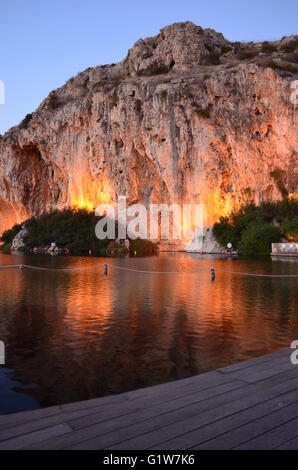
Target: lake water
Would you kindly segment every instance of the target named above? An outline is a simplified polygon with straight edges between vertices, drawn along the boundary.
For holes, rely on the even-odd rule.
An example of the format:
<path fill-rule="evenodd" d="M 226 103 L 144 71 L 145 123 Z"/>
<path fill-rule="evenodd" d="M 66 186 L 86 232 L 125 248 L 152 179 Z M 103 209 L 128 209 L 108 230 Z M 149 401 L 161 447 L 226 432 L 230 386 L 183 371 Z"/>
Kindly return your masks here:
<path fill-rule="evenodd" d="M 0 264 L 21 263 L 52 268 L 83 268 L 69 272 L 8 269 L 0 269 L 0 339 L 6 344 L 6 365 L 0 367 L 0 414 L 87 399 L 130 390 L 186 377 L 271 352 L 290 345 L 291 341 L 298 338 L 298 307 L 297 278 L 277 278 L 245 277 L 220 270 L 272 274 L 297 274 L 298 260 L 225 260 L 178 253 L 166 253 L 152 258 L 114 259 L 0 255 Z M 104 276 L 102 262 L 135 269 L 157 271 L 179 271 L 179 274 L 143 274 L 109 268 L 108 276 Z M 211 282 L 210 269 L 214 265 L 216 274 L 215 282 Z"/>

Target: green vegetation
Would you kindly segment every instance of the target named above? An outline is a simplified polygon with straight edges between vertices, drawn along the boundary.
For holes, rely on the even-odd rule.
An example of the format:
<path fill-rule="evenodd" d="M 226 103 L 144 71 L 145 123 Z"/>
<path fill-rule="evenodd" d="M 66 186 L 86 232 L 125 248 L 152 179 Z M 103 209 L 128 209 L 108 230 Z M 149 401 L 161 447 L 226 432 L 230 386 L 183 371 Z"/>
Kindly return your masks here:
<path fill-rule="evenodd" d="M 11 252 L 11 248 L 12 242 L 14 238 L 19 232 L 21 230 L 22 224 L 15 224 L 12 228 L 7 230 L 3 232 L 2 236 L 0 238 L 1 243 L 2 241 L 2 245 L 0 247 L 1 251 L 6 254 L 10 254 Z"/>
<path fill-rule="evenodd" d="M 149 256 L 156 254 L 156 245 L 149 241 L 150 240 L 144 240 L 139 238 L 135 240 L 130 240 L 130 255 L 132 256 L 136 256 L 140 257 Z"/>
<path fill-rule="evenodd" d="M 211 75 L 210 77 L 210 74 L 204 74 L 203 79 L 203 81 L 210 79 Z"/>
<path fill-rule="evenodd" d="M 32 217 L 24 223 L 28 232 L 25 238 L 25 244 L 26 248 L 43 247 L 49 246 L 52 242 L 56 243 L 58 247 L 64 248 L 68 248 L 72 254 L 81 255 L 87 255 L 90 249 L 95 256 L 102 255 L 108 244 L 108 240 L 97 240 L 95 233 L 95 225 L 100 218 L 85 210 L 78 210 L 67 209 L 60 211 L 56 210 L 42 215 L 39 217 Z"/>
<path fill-rule="evenodd" d="M 48 107 L 49 109 L 54 110 L 58 108 L 61 104 L 61 103 L 57 94 L 56 91 L 52 91 L 49 95 L 48 100 Z"/>
<path fill-rule="evenodd" d="M 20 124 L 21 128 L 26 129 L 27 129 L 28 125 L 31 120 L 33 116 L 33 113 L 28 113 L 30 114 L 27 114 Z"/>
<path fill-rule="evenodd" d="M 115 90 L 111 96 L 111 101 L 112 107 L 116 107 L 118 103 L 118 99 L 116 91 Z"/>
<path fill-rule="evenodd" d="M 273 44 L 267 41 L 264 41 L 262 44 L 262 49 L 261 47 L 262 52 L 267 53 L 271 53 L 275 52 L 277 48 L 276 45 Z"/>
<path fill-rule="evenodd" d="M 238 58 L 241 60 L 253 59 L 258 53 L 257 50 L 253 49 L 241 49 L 237 54 Z"/>
<path fill-rule="evenodd" d="M 298 50 L 298 37 L 296 37 L 289 42 L 281 46 L 281 50 L 284 52 L 294 52 L 297 48 Z"/>
<path fill-rule="evenodd" d="M 232 47 L 227 45 L 223 45 L 222 47 L 221 45 L 221 53 L 224 54 L 228 53 L 229 52 L 233 49 Z"/>
<path fill-rule="evenodd" d="M 270 61 L 268 65 L 267 63 L 267 67 L 269 67 L 273 69 L 274 70 L 279 70 L 287 72 L 295 72 L 296 69 L 294 65 L 290 63 L 278 63 L 274 61 Z"/>
<path fill-rule="evenodd" d="M 206 65 L 217 65 L 221 62 L 220 61 L 221 52 L 215 51 L 217 50 L 211 50 L 206 58 Z"/>
<path fill-rule="evenodd" d="M 243 255 L 265 255 L 270 253 L 271 249 L 271 243 L 279 242 L 283 236 L 290 241 L 295 241 L 298 237 L 298 201 L 285 199 L 278 202 L 263 203 L 258 206 L 251 204 L 245 206 L 238 212 L 232 213 L 230 217 L 222 217 L 219 222 L 214 225 L 213 232 L 218 242 L 224 246 L 229 242 Z"/>
<path fill-rule="evenodd" d="M 279 67 L 279 64 L 274 61 L 270 61 L 270 64 L 269 62 L 268 67 L 272 68 L 274 70 L 279 69 L 280 65 Z"/>
<path fill-rule="evenodd" d="M 285 220 L 282 226 L 282 232 L 287 239 L 288 240 L 292 242 L 298 242 L 298 217 L 293 218 L 295 219 L 289 220 Z"/>
<path fill-rule="evenodd" d="M 280 229 L 270 224 L 265 224 L 261 225 L 252 225 L 247 228 L 243 233 L 240 241 L 238 245 L 238 249 L 241 254 L 248 255 L 266 255 L 270 253 L 271 249 L 271 243 L 280 242 L 281 238 L 281 234 Z"/>
<path fill-rule="evenodd" d="M 0 240 L 3 244 L 2 246 L 11 244 L 14 238 L 18 233 L 21 229 L 22 225 L 20 224 L 15 224 L 12 228 L 5 231 L 3 233 L 0 239 Z"/>
<path fill-rule="evenodd" d="M 12 229 L 5 231 L 0 239 L 2 243 L 1 250 L 6 253 L 9 253 L 13 239 L 25 223 L 27 234 L 24 240 L 25 244 L 25 250 L 32 249 L 36 247 L 42 249 L 50 246 L 53 241 L 60 248 L 67 248 L 72 255 L 87 255 L 91 253 L 94 256 L 123 256 L 128 254 L 128 250 L 124 245 L 117 241 L 106 240 L 99 240 L 95 234 L 95 228 L 96 224 L 101 218 L 92 213 L 82 209 L 77 210 L 73 209 L 65 209 L 61 211 L 56 210 L 37 217 L 30 218 L 21 225 L 17 224 Z M 136 256 L 145 256 L 153 254 L 155 250 L 155 245 L 149 241 L 139 239 L 131 241 L 131 253 L 136 252 Z M 118 228 L 116 223 L 116 235 Z"/>
<path fill-rule="evenodd" d="M 0 247 L 1 252 L 4 254 L 11 254 L 11 248 L 12 244 L 10 243 L 6 243 L 8 244 L 2 244 Z"/>
<path fill-rule="evenodd" d="M 142 104 L 140 99 L 137 99 L 135 102 L 135 109 L 138 114 L 141 114 L 142 110 Z"/>
<path fill-rule="evenodd" d="M 165 101 L 166 101 L 167 97 L 167 90 L 162 90 L 161 95 L 162 100 Z"/>
<path fill-rule="evenodd" d="M 169 72 L 169 67 L 164 63 L 159 63 L 155 61 L 154 61 L 145 69 L 137 72 L 137 75 L 140 76 L 152 76 L 156 75 L 165 74 Z"/>
<path fill-rule="evenodd" d="M 270 173 L 270 177 L 274 180 L 276 186 L 280 193 L 284 198 L 288 196 L 288 192 L 285 186 L 285 182 L 284 181 L 286 176 L 286 172 L 284 170 L 277 168 L 276 168 Z"/>
<path fill-rule="evenodd" d="M 201 117 L 206 118 L 210 118 L 210 113 L 209 108 L 200 108 L 202 109 L 197 109 L 197 112 Z"/>
<path fill-rule="evenodd" d="M 244 194 L 247 198 L 251 198 L 252 194 L 251 189 L 252 188 L 248 187 L 244 189 Z"/>
<path fill-rule="evenodd" d="M 126 246 L 121 245 L 121 244 L 114 241 L 110 241 L 107 247 L 106 251 L 106 255 L 110 257 L 123 257 L 128 254 L 128 250 Z"/>

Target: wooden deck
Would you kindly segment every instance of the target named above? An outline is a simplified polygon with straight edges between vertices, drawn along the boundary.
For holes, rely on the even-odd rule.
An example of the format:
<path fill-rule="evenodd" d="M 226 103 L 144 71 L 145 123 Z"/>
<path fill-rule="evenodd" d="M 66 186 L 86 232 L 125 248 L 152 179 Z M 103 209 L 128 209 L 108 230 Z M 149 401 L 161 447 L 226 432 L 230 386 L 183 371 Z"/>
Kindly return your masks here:
<path fill-rule="evenodd" d="M 236 364 L 194 377 L 118 395 L 16 414 L 0 416 L 0 449 L 118 449 L 123 450 L 156 449 L 162 450 L 177 449 L 298 449 L 298 367 L 290 363 L 290 350 L 286 349 L 272 354 Z"/>

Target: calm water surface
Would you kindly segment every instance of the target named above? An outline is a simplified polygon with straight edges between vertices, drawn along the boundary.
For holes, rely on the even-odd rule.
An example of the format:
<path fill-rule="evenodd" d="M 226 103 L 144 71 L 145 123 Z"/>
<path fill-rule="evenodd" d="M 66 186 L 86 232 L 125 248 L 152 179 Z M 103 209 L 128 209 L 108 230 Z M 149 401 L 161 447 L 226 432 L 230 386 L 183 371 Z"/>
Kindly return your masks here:
<path fill-rule="evenodd" d="M 160 274 L 142 274 L 110 269 L 107 278 L 103 274 L 102 260 L 93 258 L 47 257 L 36 256 L 31 257 L 0 255 L 0 265 L 20 262 L 52 268 L 85 268 L 81 270 L 68 272 L 0 269 L 0 339 L 6 343 L 6 365 L 0 367 L 0 414 L 75 401 L 121 392 L 190 376 L 245 359 L 272 352 L 289 345 L 291 341 L 298 338 L 298 309 L 297 278 L 274 279 L 236 276 L 219 270 L 227 270 L 277 274 L 297 274 L 298 263 L 295 259 L 254 261 L 211 259 L 180 253 L 168 254 L 150 258 L 108 260 L 114 264 L 138 269 L 162 271 L 187 271 L 200 270 L 200 273 Z M 216 269 L 215 283 L 210 280 L 210 266 Z"/>

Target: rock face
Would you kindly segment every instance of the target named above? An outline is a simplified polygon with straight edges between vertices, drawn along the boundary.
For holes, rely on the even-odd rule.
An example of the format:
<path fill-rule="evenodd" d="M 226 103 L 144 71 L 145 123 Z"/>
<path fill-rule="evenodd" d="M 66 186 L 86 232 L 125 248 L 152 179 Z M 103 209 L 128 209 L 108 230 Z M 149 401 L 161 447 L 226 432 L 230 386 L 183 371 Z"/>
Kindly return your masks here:
<path fill-rule="evenodd" d="M 25 226 L 24 224 L 21 228 L 21 229 L 14 238 L 12 242 L 11 250 L 13 251 L 17 251 L 20 248 L 25 246 L 25 244 L 24 239 L 27 234 L 27 231 Z"/>
<path fill-rule="evenodd" d="M 297 192 L 297 130 L 295 108 L 290 99 L 292 82 L 298 78 L 297 55 L 297 36 L 272 43 L 230 43 L 222 35 L 187 22 L 165 27 L 158 36 L 139 40 L 121 63 L 87 69 L 50 94 L 32 115 L 27 115 L 23 122 L 0 138 L 0 232 L 33 214 L 39 214 L 47 210 L 73 205 L 92 209 L 100 202 L 116 202 L 119 195 L 126 195 L 129 203 L 142 202 L 146 204 L 152 202 L 203 203 L 205 207 L 205 224 L 210 225 L 222 215 L 227 215 L 244 202 L 280 199 L 282 191 Z"/>
<path fill-rule="evenodd" d="M 212 254 L 226 254 L 226 247 L 221 246 L 216 240 L 216 239 L 212 232 L 212 227 L 204 227 L 203 234 L 198 236 L 194 235 L 194 238 L 190 242 L 185 245 L 185 251 L 190 252 Z"/>

